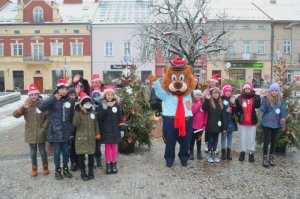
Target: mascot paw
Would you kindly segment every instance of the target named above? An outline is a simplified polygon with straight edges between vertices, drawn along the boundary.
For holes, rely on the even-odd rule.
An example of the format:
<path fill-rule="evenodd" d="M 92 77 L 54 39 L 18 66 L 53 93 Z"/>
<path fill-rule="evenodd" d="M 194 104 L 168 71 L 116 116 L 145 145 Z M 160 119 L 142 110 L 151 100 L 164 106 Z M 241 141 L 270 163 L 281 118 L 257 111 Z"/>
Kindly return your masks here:
<path fill-rule="evenodd" d="M 149 75 L 148 78 L 149 81 L 152 82 L 156 81 L 158 78 L 153 75 Z"/>

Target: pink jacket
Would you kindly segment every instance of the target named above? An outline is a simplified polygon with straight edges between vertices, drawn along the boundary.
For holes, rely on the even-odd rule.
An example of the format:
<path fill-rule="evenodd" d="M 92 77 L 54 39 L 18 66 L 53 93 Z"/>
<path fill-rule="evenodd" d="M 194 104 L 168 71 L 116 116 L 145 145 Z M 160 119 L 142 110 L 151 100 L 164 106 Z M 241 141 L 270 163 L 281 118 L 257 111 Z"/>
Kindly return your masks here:
<path fill-rule="evenodd" d="M 205 130 L 207 121 L 207 111 L 203 111 L 202 108 L 203 103 L 200 99 L 200 101 L 193 102 L 192 106 L 193 120 L 193 126 L 192 124 L 193 129 L 201 129 Z"/>

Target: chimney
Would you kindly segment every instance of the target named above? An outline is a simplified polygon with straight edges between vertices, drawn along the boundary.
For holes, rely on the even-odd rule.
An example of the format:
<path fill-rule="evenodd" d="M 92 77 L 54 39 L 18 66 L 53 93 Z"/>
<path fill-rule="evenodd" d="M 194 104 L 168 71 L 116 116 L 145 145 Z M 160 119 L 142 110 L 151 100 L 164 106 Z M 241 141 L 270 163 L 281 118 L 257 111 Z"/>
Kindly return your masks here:
<path fill-rule="evenodd" d="M 276 4 L 276 0 L 270 0 L 271 5 L 272 4 Z"/>

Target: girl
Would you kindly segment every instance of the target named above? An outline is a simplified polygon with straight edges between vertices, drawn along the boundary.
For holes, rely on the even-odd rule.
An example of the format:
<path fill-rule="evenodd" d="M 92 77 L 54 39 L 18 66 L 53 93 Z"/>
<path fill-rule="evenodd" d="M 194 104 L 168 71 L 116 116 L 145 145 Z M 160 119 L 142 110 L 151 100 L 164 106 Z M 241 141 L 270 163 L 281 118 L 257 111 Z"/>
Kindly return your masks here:
<path fill-rule="evenodd" d="M 94 177 L 93 166 L 94 168 L 94 159 L 95 147 L 96 139 L 100 139 L 99 128 L 96 119 L 95 113 L 93 109 L 92 102 L 91 98 L 84 92 L 80 92 L 80 101 L 81 111 L 76 111 L 74 117 L 73 121 L 73 125 L 77 128 L 75 141 L 75 145 L 76 153 L 78 157 L 78 162 L 81 172 L 81 177 L 84 181 L 93 179 Z M 84 159 L 86 154 L 88 154 L 88 176 L 86 173 Z"/>
<path fill-rule="evenodd" d="M 206 130 L 209 140 L 208 147 L 208 162 L 212 163 L 214 162 L 218 162 L 220 161 L 217 156 L 216 152 L 218 141 L 219 133 L 221 132 L 226 133 L 227 125 L 226 114 L 220 95 L 220 90 L 216 87 L 210 89 L 210 95 L 207 95 L 203 105 L 202 108 L 205 112 L 206 110 L 208 115 L 207 117 L 207 121 Z"/>
<path fill-rule="evenodd" d="M 275 149 L 276 136 L 279 129 L 281 128 L 285 128 L 286 110 L 286 105 L 285 101 L 281 98 L 280 93 L 280 88 L 279 84 L 275 83 L 274 83 L 270 86 L 269 90 L 269 94 L 262 99 L 262 103 L 260 109 L 263 113 L 261 124 L 263 129 L 264 134 L 263 155 L 263 165 L 264 167 L 275 166 L 275 161 L 274 157 Z M 269 158 L 268 156 L 268 146 L 271 141 L 270 152 Z"/>
<path fill-rule="evenodd" d="M 197 150 L 197 159 L 202 160 L 203 158 L 201 152 L 201 144 L 202 134 L 205 129 L 207 117 L 207 112 L 204 112 L 202 108 L 203 103 L 202 100 L 202 94 L 201 90 L 194 90 L 193 94 L 194 100 L 192 105 L 193 121 L 193 132 L 194 132 L 190 145 L 190 160 L 194 160 L 194 145 L 196 140 Z"/>
<path fill-rule="evenodd" d="M 231 154 L 232 134 L 234 133 L 232 132 L 237 130 L 237 127 L 234 116 L 235 104 L 235 98 L 232 91 L 232 87 L 229 85 L 224 85 L 222 89 L 222 100 L 224 108 L 226 111 L 226 117 L 228 125 L 227 130 L 226 128 L 226 133 L 223 133 L 221 137 L 221 142 L 222 154 L 221 159 L 224 160 L 232 160 Z M 226 152 L 225 143 L 227 140 L 227 150 Z"/>
<path fill-rule="evenodd" d="M 13 113 L 14 117 L 18 118 L 23 116 L 26 122 L 25 129 L 25 142 L 29 144 L 31 159 L 32 165 L 32 169 L 31 176 L 34 177 L 38 176 L 37 169 L 37 148 L 38 148 L 41 156 L 43 167 L 43 175 L 49 175 L 47 155 L 45 147 L 45 143 L 47 140 L 48 115 L 47 111 L 41 114 L 38 114 L 36 110 L 38 105 L 40 102 L 39 95 L 39 91 L 34 83 L 30 84 L 28 92 L 29 98 L 25 100 L 24 105 Z"/>
<path fill-rule="evenodd" d="M 117 174 L 117 144 L 121 141 L 121 137 L 120 128 L 122 125 L 122 114 L 120 106 L 116 103 L 117 97 L 115 93 L 114 87 L 108 85 L 104 90 L 102 98 L 103 98 L 102 102 L 99 105 L 98 113 L 97 113 L 99 125 L 101 128 L 101 132 L 102 140 L 101 142 L 105 144 L 106 171 L 106 174 L 112 174 L 110 173 Z"/>

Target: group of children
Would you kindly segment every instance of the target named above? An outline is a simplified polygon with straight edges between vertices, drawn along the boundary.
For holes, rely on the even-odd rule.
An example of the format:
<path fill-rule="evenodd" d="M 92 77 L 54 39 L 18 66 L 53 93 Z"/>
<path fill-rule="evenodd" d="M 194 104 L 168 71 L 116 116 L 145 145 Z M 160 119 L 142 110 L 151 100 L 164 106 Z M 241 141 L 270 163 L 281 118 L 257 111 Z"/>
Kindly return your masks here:
<path fill-rule="evenodd" d="M 106 174 L 117 174 L 117 144 L 121 138 L 121 129 L 123 128 L 121 108 L 113 86 L 109 86 L 103 87 L 98 74 L 93 75 L 91 90 L 84 82 L 80 76 L 76 75 L 73 79 L 72 85 L 69 84 L 67 79 L 58 79 L 55 92 L 46 99 L 42 100 L 38 89 L 34 83 L 29 86 L 28 93 L 28 97 L 22 107 L 14 111 L 13 115 L 18 118 L 24 116 L 26 122 L 25 127 L 25 142 L 29 144 L 32 164 L 32 169 L 31 176 L 38 176 L 37 151 L 37 147 L 41 155 L 43 166 L 43 175 L 49 175 L 47 155 L 45 144 L 47 141 L 53 145 L 54 152 L 55 178 L 59 180 L 73 177 L 70 171 L 76 171 L 79 166 L 82 180 L 86 181 L 94 178 L 94 159 L 96 159 L 97 166 L 101 169 L 101 143 L 105 144 Z M 88 172 L 86 172 L 85 165 L 86 154 L 88 159 Z M 71 168 L 68 168 L 69 158 L 71 162 Z M 61 165 L 61 153 L 62 155 L 62 168 Z"/>
<path fill-rule="evenodd" d="M 203 131 L 205 133 L 205 141 L 207 144 L 208 150 L 207 160 L 211 163 L 220 161 L 217 154 L 217 148 L 220 132 L 221 134 L 221 160 L 232 160 L 231 151 L 232 138 L 233 132 L 238 130 L 240 134 L 240 150 L 239 161 L 244 161 L 247 149 L 249 152 L 248 159 L 250 163 L 255 161 L 254 155 L 255 149 L 256 130 L 258 122 L 257 111 L 260 110 L 263 114 L 261 124 L 264 133 L 263 154 L 263 167 L 275 166 L 275 157 L 274 159 L 276 137 L 278 130 L 285 127 L 286 109 L 286 104 L 280 95 L 280 85 L 274 82 L 268 89 L 268 95 L 261 98 L 259 95 L 256 95 L 251 83 L 247 82 L 241 87 L 241 94 L 236 97 L 233 93 L 233 88 L 229 85 L 224 85 L 221 90 L 218 86 L 218 78 L 211 79 L 208 87 L 203 91 L 196 89 L 193 93 L 193 102 L 192 106 L 193 118 L 193 130 L 194 134 L 190 143 L 190 160 L 194 160 L 194 144 L 197 143 L 197 159 L 203 159 L 201 152 L 201 143 Z M 271 145 L 269 151 L 269 144 Z"/>

